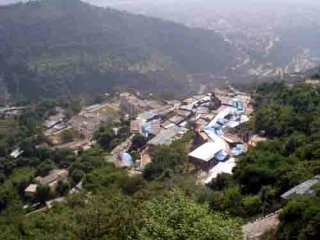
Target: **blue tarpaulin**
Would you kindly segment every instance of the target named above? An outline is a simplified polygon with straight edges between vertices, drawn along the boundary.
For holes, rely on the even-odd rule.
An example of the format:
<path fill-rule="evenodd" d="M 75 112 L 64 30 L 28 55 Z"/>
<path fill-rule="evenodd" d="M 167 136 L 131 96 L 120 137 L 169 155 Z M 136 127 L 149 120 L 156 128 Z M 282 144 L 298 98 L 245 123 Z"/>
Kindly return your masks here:
<path fill-rule="evenodd" d="M 231 150 L 231 154 L 234 156 L 238 156 L 244 153 L 245 151 L 245 146 L 242 144 L 238 144 Z"/>
<path fill-rule="evenodd" d="M 244 104 L 240 101 L 238 101 L 237 110 L 243 111 L 244 109 Z"/>
<path fill-rule="evenodd" d="M 218 124 L 223 125 L 228 121 L 229 120 L 227 120 L 223 118 L 224 119 L 219 119 L 217 122 Z"/>
<path fill-rule="evenodd" d="M 235 108 L 239 111 L 243 111 L 244 109 L 244 105 L 242 101 L 235 99 L 234 99 L 230 101 L 229 104 L 230 105 Z"/>
<path fill-rule="evenodd" d="M 122 162 L 124 166 L 128 166 L 128 167 L 133 165 L 134 164 L 133 159 L 129 153 L 121 153 L 120 156 Z"/>
<path fill-rule="evenodd" d="M 151 122 L 148 122 L 144 124 L 143 127 L 143 132 L 147 134 L 149 134 L 151 131 Z"/>
<path fill-rule="evenodd" d="M 215 158 L 219 161 L 224 161 L 228 155 L 224 150 L 219 151 L 217 154 L 216 152 Z"/>

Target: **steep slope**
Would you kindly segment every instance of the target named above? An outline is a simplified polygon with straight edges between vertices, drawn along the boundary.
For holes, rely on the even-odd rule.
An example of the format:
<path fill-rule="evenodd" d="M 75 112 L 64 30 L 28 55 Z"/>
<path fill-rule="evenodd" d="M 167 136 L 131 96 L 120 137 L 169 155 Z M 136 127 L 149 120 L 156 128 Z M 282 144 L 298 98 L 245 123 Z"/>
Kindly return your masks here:
<path fill-rule="evenodd" d="M 226 69 L 230 66 L 236 50 L 224 41 L 221 36 L 213 32 L 197 29 L 191 29 L 173 23 L 117 11 L 95 7 L 76 0 L 43 0 L 0 7 L 0 71 L 12 95 L 18 97 L 38 94 L 55 96 L 95 91 L 104 91 L 118 85 L 142 88 L 147 87 L 145 82 L 150 82 L 150 88 L 158 85 L 172 87 L 183 74 L 202 73 L 212 73 Z M 166 82 L 160 79 L 171 79 Z"/>

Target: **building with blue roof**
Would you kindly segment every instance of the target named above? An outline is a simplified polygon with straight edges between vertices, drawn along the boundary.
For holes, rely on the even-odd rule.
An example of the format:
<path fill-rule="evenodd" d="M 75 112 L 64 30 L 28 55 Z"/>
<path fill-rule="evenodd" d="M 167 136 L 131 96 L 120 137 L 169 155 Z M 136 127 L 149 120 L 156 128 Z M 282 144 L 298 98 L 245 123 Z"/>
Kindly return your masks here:
<path fill-rule="evenodd" d="M 239 156 L 245 153 L 245 145 L 243 144 L 238 144 L 233 148 L 231 150 L 231 154 L 234 156 Z"/>
<path fill-rule="evenodd" d="M 120 155 L 120 159 L 123 166 L 126 167 L 130 167 L 134 165 L 134 162 L 132 156 L 128 153 L 121 153 Z"/>
<path fill-rule="evenodd" d="M 216 160 L 221 161 L 225 161 L 227 159 L 228 155 L 226 152 L 227 151 L 221 150 L 220 151 L 216 153 L 215 158 Z"/>

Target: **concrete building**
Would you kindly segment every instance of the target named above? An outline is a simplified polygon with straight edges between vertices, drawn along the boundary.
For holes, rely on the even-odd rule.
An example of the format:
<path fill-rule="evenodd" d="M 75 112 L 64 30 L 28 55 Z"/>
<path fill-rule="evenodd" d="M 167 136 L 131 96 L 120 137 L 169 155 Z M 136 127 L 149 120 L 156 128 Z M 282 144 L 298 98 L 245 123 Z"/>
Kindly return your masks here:
<path fill-rule="evenodd" d="M 184 128 L 176 126 L 174 126 L 167 129 L 163 129 L 152 139 L 147 144 L 152 146 L 152 145 L 156 146 L 157 145 L 170 145 L 173 141 L 179 139 L 189 130 Z"/>
<path fill-rule="evenodd" d="M 68 176 L 68 170 L 64 169 L 53 169 L 48 175 L 43 177 L 39 176 L 35 178 L 35 182 L 36 182 L 41 185 L 47 185 L 51 186 L 55 185 L 58 181 L 63 180 L 65 180 Z"/>
<path fill-rule="evenodd" d="M 124 153 L 122 152 L 126 152 L 130 149 L 132 142 L 132 138 L 135 136 L 133 135 L 132 135 L 123 142 L 116 147 L 111 151 L 111 155 L 115 157 L 116 158 L 118 158 L 119 154 Z"/>
<path fill-rule="evenodd" d="M 35 179 L 35 183 L 29 185 L 25 190 L 25 196 L 33 198 L 34 196 L 35 198 L 36 191 L 38 186 L 49 186 L 52 193 L 54 193 L 58 184 L 59 181 L 63 181 L 66 180 L 69 174 L 68 170 L 64 169 L 54 169 L 56 170 L 52 170 L 48 175 L 43 177 L 41 176 L 36 177 Z"/>
<path fill-rule="evenodd" d="M 209 141 L 197 148 L 189 154 L 190 161 L 203 170 L 206 171 L 210 169 L 215 165 L 216 165 L 218 161 L 224 161 L 227 157 L 226 149 L 226 145 L 223 142 L 219 141 Z"/>
<path fill-rule="evenodd" d="M 90 138 L 95 131 L 100 127 L 103 122 L 107 121 L 106 117 L 98 113 L 90 113 L 86 112 L 76 116 L 71 119 L 71 125 L 73 129 L 78 135 Z"/>
<path fill-rule="evenodd" d="M 30 184 L 24 191 L 26 197 L 30 198 L 34 198 L 36 194 L 36 192 L 38 185 L 36 184 Z"/>
<path fill-rule="evenodd" d="M 305 82 L 307 84 L 315 86 L 319 86 L 320 84 L 320 79 L 306 79 Z"/>
<path fill-rule="evenodd" d="M 149 134 L 150 134 L 154 136 L 155 136 L 161 131 L 160 120 L 158 119 L 157 119 L 144 123 L 143 127 L 143 131 L 144 135 L 146 135 L 148 138 Z"/>
<path fill-rule="evenodd" d="M 140 132 L 140 125 L 138 120 L 131 120 L 130 123 L 130 133 L 133 134 L 139 134 Z"/>
<path fill-rule="evenodd" d="M 161 109 L 163 105 L 156 101 L 148 100 L 143 100 L 131 94 L 127 93 L 122 93 L 120 96 L 120 111 L 125 114 L 134 115 L 147 111 L 150 111 L 154 109 Z"/>

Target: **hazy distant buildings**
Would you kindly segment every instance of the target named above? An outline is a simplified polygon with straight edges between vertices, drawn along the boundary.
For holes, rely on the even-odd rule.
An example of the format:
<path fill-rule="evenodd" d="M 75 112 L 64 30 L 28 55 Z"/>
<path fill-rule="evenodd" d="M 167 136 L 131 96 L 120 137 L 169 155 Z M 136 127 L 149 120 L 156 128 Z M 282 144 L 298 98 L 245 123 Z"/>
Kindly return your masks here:
<path fill-rule="evenodd" d="M 305 79 L 305 83 L 313 86 L 319 86 L 320 84 L 320 79 L 312 79 L 308 78 L 310 79 Z"/>
<path fill-rule="evenodd" d="M 147 100 L 142 100 L 135 96 L 131 94 L 127 93 L 122 93 L 120 96 L 120 112 L 126 114 L 132 115 L 136 115 L 136 114 L 152 110 L 152 109 L 161 108 L 161 103 L 160 105 L 157 101 Z"/>
<path fill-rule="evenodd" d="M 81 136 L 87 137 L 92 135 L 101 125 L 105 120 L 99 113 L 83 113 L 72 118 L 71 123 L 72 128 L 75 132 Z"/>

